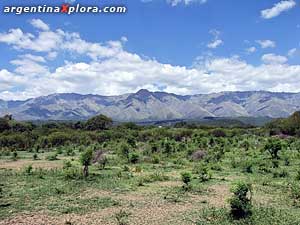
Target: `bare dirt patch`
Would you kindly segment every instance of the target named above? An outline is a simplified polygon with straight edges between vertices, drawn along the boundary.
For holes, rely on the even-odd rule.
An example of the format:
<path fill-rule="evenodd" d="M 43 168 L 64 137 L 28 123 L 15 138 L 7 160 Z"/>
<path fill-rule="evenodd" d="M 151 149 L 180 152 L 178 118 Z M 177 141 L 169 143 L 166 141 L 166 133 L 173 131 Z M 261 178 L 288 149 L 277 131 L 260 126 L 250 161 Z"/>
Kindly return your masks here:
<path fill-rule="evenodd" d="M 47 169 L 58 168 L 62 167 L 62 161 L 54 161 L 36 160 L 22 160 L 12 161 L 4 160 L 0 160 L 0 169 L 9 169 L 20 170 L 26 167 L 27 166 L 32 165 L 34 169 L 35 168 L 40 168 Z"/>

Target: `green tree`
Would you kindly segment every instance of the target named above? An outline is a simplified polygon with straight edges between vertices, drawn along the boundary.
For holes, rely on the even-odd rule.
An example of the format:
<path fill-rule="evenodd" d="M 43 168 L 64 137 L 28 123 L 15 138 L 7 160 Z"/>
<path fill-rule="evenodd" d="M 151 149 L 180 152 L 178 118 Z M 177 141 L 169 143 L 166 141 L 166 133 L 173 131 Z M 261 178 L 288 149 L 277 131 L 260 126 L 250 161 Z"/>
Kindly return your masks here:
<path fill-rule="evenodd" d="M 10 129 L 10 126 L 7 120 L 3 118 L 0 118 L 0 132 L 3 132 Z"/>
<path fill-rule="evenodd" d="M 282 150 L 283 146 L 280 140 L 276 139 L 269 139 L 265 146 L 264 145 L 264 150 L 269 152 L 271 155 L 272 159 L 279 159 L 278 153 Z"/>
<path fill-rule="evenodd" d="M 88 177 L 89 175 L 89 165 L 90 165 L 93 158 L 93 150 L 90 148 L 87 149 L 87 150 L 83 152 L 80 156 L 80 161 L 83 166 L 83 173 L 84 177 Z"/>
<path fill-rule="evenodd" d="M 87 121 L 85 125 L 85 129 L 88 130 L 94 131 L 95 130 L 103 130 L 107 129 L 112 126 L 113 121 L 112 120 L 112 119 L 104 115 L 100 115 L 93 117 L 88 120 Z"/>

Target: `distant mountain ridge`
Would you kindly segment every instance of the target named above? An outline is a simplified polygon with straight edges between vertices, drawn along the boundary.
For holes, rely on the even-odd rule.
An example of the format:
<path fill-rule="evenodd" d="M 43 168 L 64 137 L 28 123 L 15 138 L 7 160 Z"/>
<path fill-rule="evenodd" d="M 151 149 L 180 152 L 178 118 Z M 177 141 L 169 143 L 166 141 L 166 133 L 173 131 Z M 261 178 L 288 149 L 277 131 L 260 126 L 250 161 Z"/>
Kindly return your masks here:
<path fill-rule="evenodd" d="M 8 101 L 0 100 L 0 116 L 7 114 L 12 114 L 17 120 L 83 120 L 98 114 L 103 114 L 112 118 L 117 121 L 157 121 L 162 120 L 185 119 L 197 120 L 207 117 L 269 117 L 274 118 L 287 117 L 296 111 L 300 111 L 300 93 L 281 93 L 262 91 L 230 92 L 224 92 L 208 94 L 188 95 L 183 96 L 164 92 L 153 92 L 143 89 L 136 93 L 126 94 L 117 96 L 85 95 L 72 93 L 54 94 L 30 99 L 22 101 Z"/>

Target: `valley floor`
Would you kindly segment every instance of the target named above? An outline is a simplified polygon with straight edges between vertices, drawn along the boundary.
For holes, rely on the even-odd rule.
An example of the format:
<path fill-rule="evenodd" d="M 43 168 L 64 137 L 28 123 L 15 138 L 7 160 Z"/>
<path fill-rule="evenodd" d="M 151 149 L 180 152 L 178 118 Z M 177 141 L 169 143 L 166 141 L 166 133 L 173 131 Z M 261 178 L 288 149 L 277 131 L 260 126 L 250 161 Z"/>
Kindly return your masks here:
<path fill-rule="evenodd" d="M 214 171 L 212 179 L 204 183 L 199 183 L 196 179 L 192 180 L 192 189 L 184 192 L 180 175 L 183 170 L 191 169 L 189 165 L 177 165 L 169 163 L 163 165 L 145 164 L 128 166 L 125 171 L 122 167 L 112 166 L 100 171 L 97 167 L 92 169 L 90 177 L 85 180 L 68 180 L 61 173 L 63 165 L 63 160 L 75 158 L 72 157 L 59 156 L 59 160 L 51 161 L 43 160 L 31 160 L 31 153 L 23 153 L 23 158 L 16 161 L 5 159 L 0 160 L 1 189 L 3 194 L 0 205 L 0 225 L 11 225 L 72 224 L 106 224 L 159 225 L 176 224 L 181 225 L 206 224 L 300 224 L 300 209 L 293 206 L 293 202 L 290 198 L 285 179 L 273 179 L 265 175 L 241 173 L 224 165 L 220 171 Z M 230 189 L 231 183 L 236 180 L 252 181 L 253 185 L 253 205 L 260 214 L 261 223 L 256 222 L 259 218 L 255 218 L 251 221 L 243 221 L 233 222 L 226 216 L 229 208 L 227 199 L 231 196 Z M 267 216 L 275 223 L 262 222 Z M 41 153 L 40 158 L 45 158 Z M 32 166 L 32 171 L 27 169 Z"/>

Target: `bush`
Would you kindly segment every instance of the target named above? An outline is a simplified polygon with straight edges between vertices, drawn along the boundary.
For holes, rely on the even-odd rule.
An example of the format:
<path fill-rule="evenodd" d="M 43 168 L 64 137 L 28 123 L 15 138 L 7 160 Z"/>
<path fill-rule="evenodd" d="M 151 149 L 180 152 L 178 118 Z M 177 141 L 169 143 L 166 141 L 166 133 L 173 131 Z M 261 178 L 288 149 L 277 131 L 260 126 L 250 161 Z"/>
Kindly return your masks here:
<path fill-rule="evenodd" d="M 183 183 L 184 183 L 182 188 L 186 191 L 189 191 L 187 190 L 191 189 L 190 183 L 192 179 L 192 174 L 189 172 L 185 172 L 181 173 L 181 179 Z"/>
<path fill-rule="evenodd" d="M 244 173 L 252 173 L 253 171 L 253 162 L 251 160 L 247 159 L 244 161 L 243 160 L 241 164 L 242 170 Z"/>
<path fill-rule="evenodd" d="M 121 156 L 123 156 L 125 158 L 129 159 L 130 148 L 129 147 L 127 144 L 122 144 L 120 147 L 120 152 Z"/>
<path fill-rule="evenodd" d="M 65 167 L 62 172 L 63 175 L 65 179 L 81 179 L 83 178 L 82 175 L 80 168 L 73 166 L 69 167 Z"/>
<path fill-rule="evenodd" d="M 271 155 L 272 159 L 279 159 L 279 157 L 278 153 L 282 150 L 283 146 L 280 140 L 276 139 L 269 139 L 265 146 L 264 145 L 264 150 L 268 151 Z"/>
<path fill-rule="evenodd" d="M 33 169 L 32 165 L 29 165 L 25 167 L 24 172 L 26 175 L 31 175 L 33 171 Z"/>
<path fill-rule="evenodd" d="M 203 163 L 201 163 L 194 168 L 194 172 L 198 174 L 199 176 L 200 183 L 201 182 L 205 182 L 211 179 L 211 173 L 207 165 Z"/>
<path fill-rule="evenodd" d="M 117 221 L 117 224 L 120 225 L 125 225 L 129 224 L 128 218 L 130 214 L 127 212 L 123 210 L 121 210 L 117 213 L 116 213 L 115 217 Z"/>
<path fill-rule="evenodd" d="M 291 184 L 291 195 L 290 193 L 292 200 L 293 198 L 293 202 L 294 206 L 295 206 L 299 207 L 300 205 L 300 186 L 297 184 Z"/>
<path fill-rule="evenodd" d="M 203 160 L 206 155 L 207 155 L 206 151 L 202 150 L 197 150 L 199 151 L 194 152 L 191 157 L 192 160 L 194 161 L 198 161 Z"/>
<path fill-rule="evenodd" d="M 51 161 L 53 161 L 58 160 L 57 155 L 58 157 L 57 153 L 53 153 L 55 154 L 52 154 L 46 157 L 46 160 Z"/>
<path fill-rule="evenodd" d="M 34 153 L 32 157 L 33 159 L 34 160 L 38 160 L 38 156 L 37 153 Z"/>
<path fill-rule="evenodd" d="M 63 163 L 63 169 L 67 169 L 71 167 L 72 167 L 72 165 L 71 161 L 67 160 L 64 160 Z"/>
<path fill-rule="evenodd" d="M 112 126 L 113 121 L 112 120 L 112 119 L 104 115 L 99 115 L 94 117 L 93 117 L 88 120 L 85 124 L 85 129 L 93 131 L 96 130 L 105 130 Z"/>
<path fill-rule="evenodd" d="M 252 209 L 251 196 L 252 186 L 249 184 L 243 182 L 239 182 L 231 188 L 231 193 L 232 191 L 233 195 L 229 200 L 231 210 L 230 211 L 231 216 L 235 219 L 239 219 L 247 217 L 252 214 Z"/>
<path fill-rule="evenodd" d="M 181 178 L 182 182 L 186 185 L 189 185 L 190 181 L 191 183 L 192 176 L 190 172 L 182 172 L 181 174 Z"/>
<path fill-rule="evenodd" d="M 275 169 L 273 172 L 273 178 L 281 178 L 288 177 L 289 175 L 289 173 L 284 169 Z"/>
<path fill-rule="evenodd" d="M 89 165 L 90 165 L 93 158 L 93 150 L 90 148 L 87 149 L 87 150 L 82 153 L 81 153 L 80 157 L 80 161 L 84 168 L 83 169 L 83 173 L 84 177 L 88 177 L 89 173 Z"/>
<path fill-rule="evenodd" d="M 101 169 L 105 169 L 106 164 L 108 163 L 108 159 L 106 155 L 104 150 L 100 150 L 96 151 L 96 152 L 92 162 L 95 164 L 95 163 L 99 163 L 98 164 L 100 168 Z"/>
<path fill-rule="evenodd" d="M 18 154 L 15 150 L 12 154 L 12 159 L 13 161 L 17 161 L 18 159 Z"/>
<path fill-rule="evenodd" d="M 296 175 L 295 179 L 298 181 L 300 181 L 300 171 L 299 169 L 296 173 Z"/>
<path fill-rule="evenodd" d="M 152 163 L 157 164 L 159 164 L 161 159 L 160 158 L 158 155 L 154 155 L 152 159 Z"/>
<path fill-rule="evenodd" d="M 138 163 L 140 156 L 137 152 L 133 152 L 129 154 L 129 162 L 134 164 Z"/>

